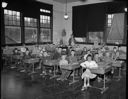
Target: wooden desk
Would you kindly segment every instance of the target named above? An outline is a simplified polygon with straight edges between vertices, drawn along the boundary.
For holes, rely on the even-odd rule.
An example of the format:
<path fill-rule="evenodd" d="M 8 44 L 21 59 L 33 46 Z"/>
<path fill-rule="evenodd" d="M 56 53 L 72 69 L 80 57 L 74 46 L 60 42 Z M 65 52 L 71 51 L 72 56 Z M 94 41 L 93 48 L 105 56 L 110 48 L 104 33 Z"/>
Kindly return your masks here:
<path fill-rule="evenodd" d="M 39 62 L 39 58 L 29 58 L 31 59 L 26 59 L 25 58 L 24 63 L 32 64 L 33 68 L 32 72 L 31 73 L 31 74 L 35 73 L 34 64 L 38 62 Z"/>
<path fill-rule="evenodd" d="M 105 92 L 108 88 L 107 86 L 106 88 L 106 78 L 105 74 L 110 71 L 112 70 L 112 68 L 111 64 L 101 63 L 98 64 L 99 67 L 95 69 L 90 69 L 92 73 L 96 74 L 100 74 L 104 76 L 103 79 L 103 87 L 101 88 L 92 86 L 92 88 L 96 88 L 101 90 L 101 94 Z"/>
<path fill-rule="evenodd" d="M 16 68 L 18 64 L 18 67 L 21 62 L 22 64 L 22 58 L 24 58 L 20 55 L 12 55 L 12 59 L 15 60 L 15 64 L 14 65 L 16 66 L 11 68 Z"/>
<path fill-rule="evenodd" d="M 78 80 L 75 80 L 75 70 L 79 68 L 80 68 L 80 64 L 78 63 L 73 63 L 75 64 L 62 65 L 61 66 L 62 69 L 71 70 L 73 71 L 73 78 L 71 82 L 68 84 L 70 85 L 76 82 L 78 82 Z"/>
<path fill-rule="evenodd" d="M 47 66 L 53 66 L 54 68 L 54 75 L 51 77 L 49 78 L 51 79 L 59 76 L 56 75 L 56 66 L 60 65 L 59 64 L 59 60 L 46 60 L 43 64 Z"/>

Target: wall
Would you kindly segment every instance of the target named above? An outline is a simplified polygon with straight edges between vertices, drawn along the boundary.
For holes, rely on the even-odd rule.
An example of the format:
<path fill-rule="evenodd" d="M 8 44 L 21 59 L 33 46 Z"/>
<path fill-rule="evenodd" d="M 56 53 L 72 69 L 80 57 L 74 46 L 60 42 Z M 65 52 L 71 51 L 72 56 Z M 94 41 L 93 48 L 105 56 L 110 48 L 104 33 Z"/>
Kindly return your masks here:
<path fill-rule="evenodd" d="M 56 2 L 53 0 L 36 0 L 38 1 L 51 4 L 53 5 L 53 42 L 54 44 L 58 44 L 61 38 L 62 38 L 61 34 L 63 29 L 65 28 L 64 25 L 64 4 Z"/>
<path fill-rule="evenodd" d="M 73 32 L 72 29 L 72 7 L 74 6 L 85 5 L 95 3 L 99 3 L 106 2 L 105 0 L 88 0 L 85 2 L 79 2 L 81 1 L 76 2 L 68 3 L 68 6 L 67 4 L 69 18 L 68 20 L 64 20 L 65 26 L 66 29 L 68 34 L 66 35 L 68 36 Z M 111 0 L 107 0 L 108 3 L 109 2 L 113 0 Z"/>
<path fill-rule="evenodd" d="M 69 18 L 68 20 L 64 20 L 64 26 L 67 31 L 67 38 L 65 39 L 69 39 L 69 37 L 73 31 L 72 30 L 72 8 L 73 6 L 84 5 L 88 4 L 97 3 L 110 2 L 114 0 L 106 0 L 108 1 L 100 0 L 87 0 L 85 3 L 81 2 L 68 3 L 68 6 L 67 4 Z M 93 45 L 85 44 L 78 44 L 79 47 L 82 48 L 85 46 L 89 48 Z M 121 49 L 126 52 L 127 50 L 126 46 L 122 46 Z M 115 46 L 108 46 L 110 50 Z"/>

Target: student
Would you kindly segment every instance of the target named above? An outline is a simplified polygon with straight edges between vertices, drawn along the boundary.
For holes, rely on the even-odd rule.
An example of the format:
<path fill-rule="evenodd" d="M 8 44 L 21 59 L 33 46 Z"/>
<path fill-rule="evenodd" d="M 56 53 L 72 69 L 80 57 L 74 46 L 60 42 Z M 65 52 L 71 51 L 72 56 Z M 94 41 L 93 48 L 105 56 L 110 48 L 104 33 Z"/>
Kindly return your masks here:
<path fill-rule="evenodd" d="M 80 64 L 83 68 L 86 68 L 86 71 L 82 74 L 81 78 L 82 77 L 83 80 L 84 78 L 84 84 L 81 90 L 84 91 L 82 90 L 88 89 L 86 88 L 90 86 L 90 81 L 88 80 L 95 78 L 96 76 L 96 74 L 91 73 L 90 69 L 93 68 L 97 68 L 98 66 L 96 62 L 92 60 L 92 56 L 90 55 L 88 55 L 87 58 L 88 59 L 84 62 Z"/>
<path fill-rule="evenodd" d="M 53 57 L 51 58 L 56 59 L 62 58 L 61 57 L 62 48 L 59 47 L 58 46 L 53 54 Z"/>
<path fill-rule="evenodd" d="M 26 48 L 26 50 L 23 57 L 25 58 L 23 59 L 27 59 L 31 58 L 31 54 L 28 48 Z"/>
<path fill-rule="evenodd" d="M 116 55 L 117 50 L 118 51 L 117 47 L 113 47 L 112 54 L 113 59 Z"/>
<path fill-rule="evenodd" d="M 100 58 L 98 53 L 95 53 L 94 58 L 93 60 L 97 63 L 99 63 L 101 60 L 101 58 Z"/>
<path fill-rule="evenodd" d="M 101 59 L 102 58 L 104 53 L 103 53 L 101 49 L 99 49 L 98 51 L 98 55 Z"/>
<path fill-rule="evenodd" d="M 13 53 L 13 55 L 20 55 L 20 53 L 18 49 L 19 48 L 14 48 Z"/>
<path fill-rule="evenodd" d="M 43 53 L 41 59 L 42 64 L 45 62 L 48 62 L 46 61 L 51 60 L 50 54 L 49 56 L 47 52 L 48 51 L 43 51 Z M 42 72 L 41 76 L 42 75 L 44 74 L 45 75 L 47 75 L 45 66 L 44 65 L 39 65 L 42 66 L 39 68 L 42 68 Z M 53 71 L 49 70 L 50 73 Z"/>
<path fill-rule="evenodd" d="M 88 49 L 87 54 L 84 55 L 84 60 L 86 60 L 88 55 L 92 55 L 91 51 L 89 50 Z"/>
<path fill-rule="evenodd" d="M 31 58 L 31 54 L 28 48 L 26 48 L 26 50 L 23 55 L 23 59 L 25 60 L 26 59 L 30 59 Z M 31 66 L 28 64 L 24 64 L 24 69 L 20 71 L 23 72 L 30 72 L 31 70 Z"/>
<path fill-rule="evenodd" d="M 69 43 L 69 46 L 74 46 L 76 41 L 75 40 L 74 36 L 72 35 L 74 34 L 71 34 L 71 38 L 70 36 L 68 43 Z"/>
<path fill-rule="evenodd" d="M 67 58 L 69 58 L 69 62 L 70 64 L 78 62 L 77 61 L 77 57 L 75 55 L 75 51 L 73 50 L 71 50 L 71 55 Z"/>
<path fill-rule="evenodd" d="M 106 64 L 112 63 L 113 60 L 110 54 L 110 52 L 106 52 L 104 57 L 102 59 L 103 62 L 108 63 Z"/>
<path fill-rule="evenodd" d="M 88 48 L 84 47 L 82 52 L 82 56 L 86 54 L 87 54 L 87 49 Z"/>
<path fill-rule="evenodd" d="M 77 58 L 75 55 L 75 50 L 71 50 L 71 55 L 68 57 L 69 63 L 70 64 L 78 63 L 78 59 Z M 74 73 L 77 75 L 79 74 L 79 69 Z"/>
<path fill-rule="evenodd" d="M 69 76 L 71 72 L 72 71 L 69 71 L 65 69 L 62 68 L 62 66 L 64 66 L 68 65 L 68 60 L 66 59 L 67 55 L 63 55 L 62 54 L 61 59 L 59 63 L 60 68 L 62 73 L 60 77 L 58 78 L 57 79 L 57 80 L 61 80 L 62 81 L 67 80 L 67 79 Z"/>

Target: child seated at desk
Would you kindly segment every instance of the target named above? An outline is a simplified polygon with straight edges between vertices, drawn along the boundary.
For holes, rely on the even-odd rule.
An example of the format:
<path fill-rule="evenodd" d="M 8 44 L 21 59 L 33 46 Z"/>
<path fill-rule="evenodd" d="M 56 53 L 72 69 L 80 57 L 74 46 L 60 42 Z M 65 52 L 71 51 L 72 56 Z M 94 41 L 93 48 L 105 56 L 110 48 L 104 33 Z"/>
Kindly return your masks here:
<path fill-rule="evenodd" d="M 98 66 L 96 62 L 92 60 L 92 56 L 90 55 L 87 56 L 87 61 L 84 62 L 80 64 L 83 68 L 86 68 L 86 71 L 82 74 L 81 78 L 82 77 L 83 80 L 84 78 L 84 84 L 81 90 L 83 91 L 84 90 L 88 87 L 90 86 L 90 81 L 89 80 L 94 78 L 98 75 L 91 73 L 90 69 L 93 68 L 97 68 Z"/>
<path fill-rule="evenodd" d="M 78 60 L 76 56 L 75 55 L 75 50 L 71 50 L 71 54 L 68 58 L 69 62 L 69 64 L 78 63 Z M 79 70 L 77 70 L 76 74 L 80 73 L 79 72 Z"/>
<path fill-rule="evenodd" d="M 87 49 L 88 48 L 84 47 L 82 53 L 81 53 L 83 57 L 86 53 L 87 55 Z"/>
<path fill-rule="evenodd" d="M 49 61 L 47 60 L 51 60 L 50 54 L 49 56 L 47 52 L 48 51 L 43 51 L 41 59 L 41 63 L 44 64 L 42 63 Z M 39 66 L 41 66 L 40 69 L 42 66 L 42 72 L 41 76 L 42 75 L 44 74 L 45 75 L 47 75 L 45 66 L 41 65 Z M 49 70 L 50 73 L 53 71 Z"/>
<path fill-rule="evenodd" d="M 69 59 L 69 63 L 72 63 L 70 64 L 77 62 L 77 57 L 75 55 L 75 51 L 73 50 L 71 50 L 71 55 L 67 58 Z"/>
<path fill-rule="evenodd" d="M 98 53 L 95 53 L 94 58 L 93 60 L 97 63 L 99 63 L 101 60 L 101 58 L 100 58 Z"/>
<path fill-rule="evenodd" d="M 31 54 L 28 48 L 26 48 L 26 50 L 24 54 L 23 59 L 27 59 L 31 58 Z"/>
<path fill-rule="evenodd" d="M 104 57 L 102 59 L 103 62 L 108 63 L 106 64 L 112 63 L 113 60 L 111 55 L 110 52 L 106 52 Z"/>
<path fill-rule="evenodd" d="M 87 56 L 90 55 L 92 55 L 91 51 L 89 50 L 88 49 L 87 54 L 85 54 L 83 58 L 85 59 L 83 60 L 87 60 Z"/>
<path fill-rule="evenodd" d="M 52 56 L 53 59 L 57 59 L 61 58 L 61 55 L 62 49 L 59 47 L 58 46 L 53 54 L 53 58 Z"/>
<path fill-rule="evenodd" d="M 20 53 L 18 49 L 19 48 L 14 48 L 13 53 L 13 55 L 20 55 Z"/>
<path fill-rule="evenodd" d="M 61 66 L 64 66 L 68 65 L 68 60 L 66 59 L 67 55 L 63 55 L 62 54 L 61 59 L 59 63 L 62 74 L 61 75 L 58 79 L 57 77 L 57 80 L 61 80 L 62 81 L 67 80 L 67 78 L 69 77 L 70 73 L 72 72 L 65 69 L 62 69 Z"/>
<path fill-rule="evenodd" d="M 28 48 L 25 48 L 25 51 L 21 53 L 23 53 L 23 60 L 28 59 L 32 58 L 31 57 L 31 54 Z M 20 71 L 23 72 L 27 72 L 25 71 L 29 72 L 31 68 L 32 67 L 28 65 L 30 64 L 24 64 L 23 68 L 24 69 Z"/>

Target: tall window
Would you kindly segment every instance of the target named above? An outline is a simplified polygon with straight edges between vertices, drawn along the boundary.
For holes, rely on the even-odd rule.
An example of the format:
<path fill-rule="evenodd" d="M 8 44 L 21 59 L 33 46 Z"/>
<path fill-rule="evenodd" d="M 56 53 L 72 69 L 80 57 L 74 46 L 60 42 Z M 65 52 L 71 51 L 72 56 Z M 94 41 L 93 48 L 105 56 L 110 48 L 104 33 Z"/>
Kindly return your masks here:
<path fill-rule="evenodd" d="M 52 32 L 51 23 L 51 17 L 47 15 L 40 15 L 40 42 L 51 42 L 51 30 Z"/>
<path fill-rule="evenodd" d="M 107 17 L 107 27 L 111 27 L 112 23 L 112 21 L 114 14 L 108 14 Z"/>
<path fill-rule="evenodd" d="M 107 38 L 106 36 L 107 40 L 107 43 L 115 44 L 116 43 L 122 44 L 123 43 L 124 35 L 124 15 L 126 14 L 122 13 L 117 13 L 113 14 L 108 14 L 107 17 L 107 29 L 106 27 L 107 31 L 107 36 L 106 34 Z"/>
<path fill-rule="evenodd" d="M 20 18 L 20 12 L 16 11 L 15 11 L 4 9 L 4 17 L 5 31 L 5 44 L 14 44 L 21 43 L 21 33 Z"/>
<path fill-rule="evenodd" d="M 24 17 L 25 28 L 24 26 L 25 30 L 25 43 L 36 43 L 37 41 L 37 19 L 28 17 Z"/>

